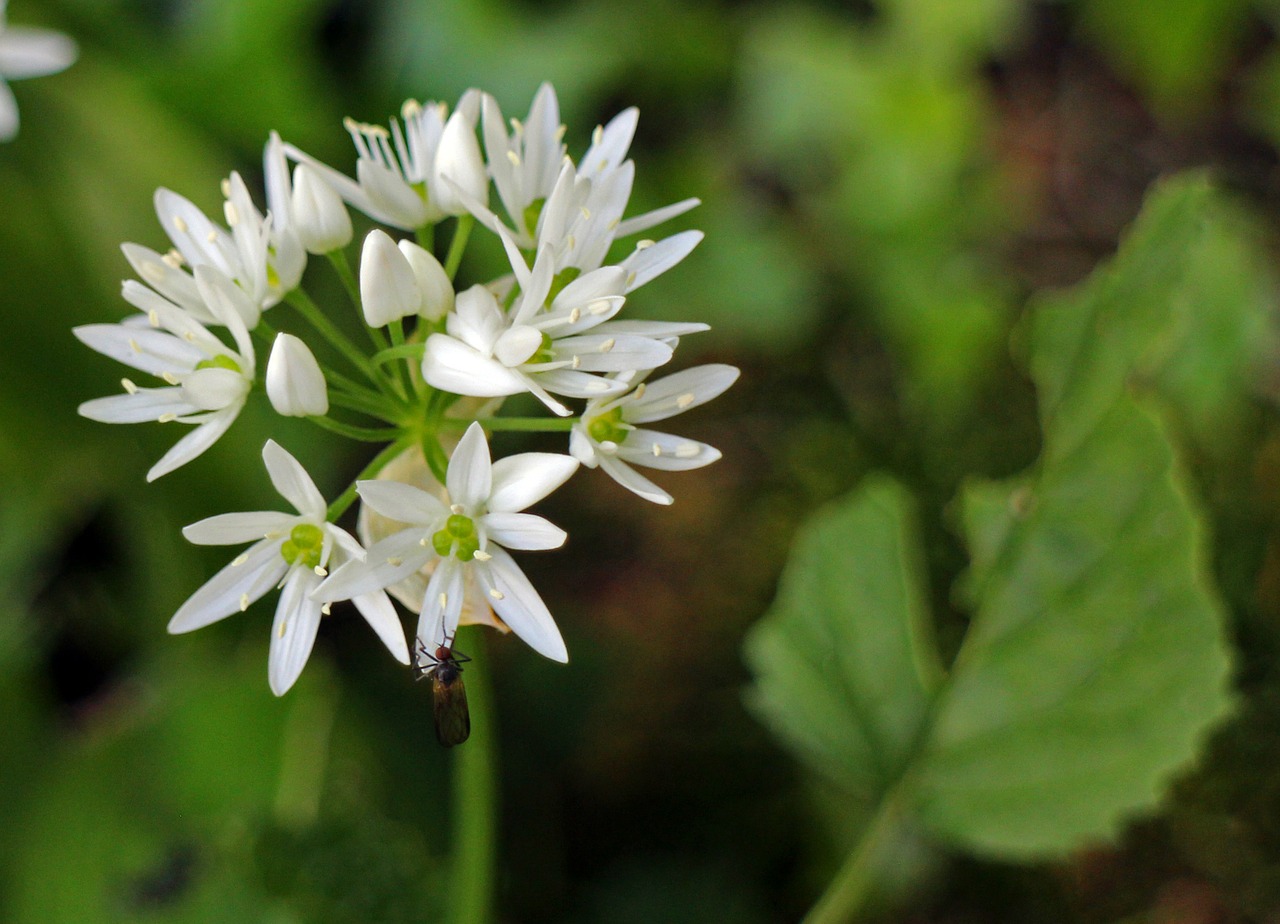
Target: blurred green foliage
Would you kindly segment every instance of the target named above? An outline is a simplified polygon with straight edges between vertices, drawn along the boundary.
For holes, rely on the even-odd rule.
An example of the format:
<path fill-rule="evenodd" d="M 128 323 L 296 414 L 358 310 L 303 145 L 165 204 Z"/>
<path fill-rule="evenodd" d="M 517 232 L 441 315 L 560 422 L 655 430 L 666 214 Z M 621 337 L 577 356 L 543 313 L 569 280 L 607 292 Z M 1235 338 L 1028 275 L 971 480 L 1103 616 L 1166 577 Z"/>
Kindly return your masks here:
<path fill-rule="evenodd" d="M 426 697 L 337 610 L 299 687 L 277 702 L 264 682 L 269 605 L 187 638 L 165 636 L 167 617 L 225 558 L 186 546 L 179 527 L 209 514 L 276 504 L 258 455 L 269 428 L 332 492 L 364 460 L 327 454 L 304 424 L 282 431 L 264 402 L 247 408 L 230 437 L 184 471 L 145 486 L 141 474 L 175 437 L 166 427 L 104 427 L 76 417 L 77 403 L 114 390 L 117 372 L 70 337 L 71 325 L 122 318 L 120 242 L 164 245 L 150 197 L 162 185 L 217 213 L 219 181 L 234 168 L 259 190 L 261 147 L 270 129 L 341 169 L 354 161 L 340 118 L 383 121 L 406 97 L 452 99 L 474 84 L 521 116 L 539 81 L 556 82 L 572 152 L 618 108 L 640 105 L 635 211 L 694 194 L 705 203 L 677 224 L 708 232 L 689 261 L 633 298 L 635 314 L 713 323 L 686 348 L 745 367 L 743 381 L 689 430 L 726 452 L 716 468 L 671 479 L 676 506 L 649 511 L 588 472 L 546 506 L 572 536 L 567 550 L 529 567 L 563 625 L 574 661 L 565 669 L 495 642 L 504 798 L 499 906 L 506 921 L 795 921 L 820 895 L 888 785 L 905 776 L 895 920 L 1155 920 L 1186 909 L 1262 919 L 1279 907 L 1280 727 L 1280 436 L 1275 425 L 1271 262 L 1280 113 L 1276 3 L 1221 0 L 1156 3 L 938 0 L 748 4 L 598 0 L 433 2 L 10 0 L 8 19 L 74 34 L 83 56 L 66 74 L 16 83 L 22 134 L 0 153 L 0 289 L 6 310 L 0 407 L 0 919 L 24 922 L 437 920 L 449 912 L 448 761 L 432 743 Z M 739 642 L 771 598 L 794 534 L 796 547 L 775 611 L 751 637 L 755 700 L 808 775 L 742 709 Z M 1110 253 L 1157 176 L 1195 165 L 1215 173 L 1164 187 L 1109 267 L 1061 297 L 1031 293 L 1080 280 Z M 1121 845 L 1018 870 L 987 859 L 947 864 L 946 851 L 1045 853 L 1118 833 Z M 1190 769 L 1205 727 L 1225 714 L 1230 679 L 1241 707 Z M 1149 812 L 1177 769 L 1167 818 L 1124 827 L 1134 809 Z M 1050 758 L 1079 773 L 1036 778 Z"/>

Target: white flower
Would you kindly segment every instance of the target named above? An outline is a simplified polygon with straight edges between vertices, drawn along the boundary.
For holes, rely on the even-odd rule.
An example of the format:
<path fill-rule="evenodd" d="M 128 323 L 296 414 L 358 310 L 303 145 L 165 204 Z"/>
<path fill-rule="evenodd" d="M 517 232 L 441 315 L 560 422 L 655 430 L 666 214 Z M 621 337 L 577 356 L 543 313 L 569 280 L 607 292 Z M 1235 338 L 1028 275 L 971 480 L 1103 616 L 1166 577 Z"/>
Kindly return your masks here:
<path fill-rule="evenodd" d="M 340 196 L 321 177 L 313 168 L 306 164 L 300 164 L 295 168 L 292 193 L 290 198 L 291 218 L 300 242 L 309 253 L 318 254 L 328 253 L 345 247 L 352 240 L 353 230 L 350 215 Z"/>
<path fill-rule="evenodd" d="M 266 373 L 266 391 L 273 407 L 280 415 L 301 417 L 326 415 L 329 407 L 326 382 L 316 359 L 305 343 L 294 335 L 282 332 L 277 335 L 268 361 Z"/>
<path fill-rule="evenodd" d="M 181 308 L 135 281 L 124 283 L 123 296 L 144 313 L 119 324 L 96 324 L 74 328 L 74 334 L 90 348 L 164 380 L 168 387 L 141 388 L 124 378 L 125 394 L 87 401 L 78 408 L 81 415 L 104 423 L 176 422 L 199 425 L 177 442 L 146 475 L 150 482 L 199 456 L 226 431 L 242 409 L 254 379 L 255 351 L 242 317 L 248 298 L 236 285 L 210 266 L 196 267 L 194 282 L 211 316 L 230 331 L 237 348 L 232 349 Z"/>
<path fill-rule="evenodd" d="M 209 315 L 195 290 L 191 276 L 181 269 L 184 263 L 193 269 L 208 265 L 235 282 L 248 296 L 249 311 L 241 315 L 248 329 L 256 328 L 262 310 L 274 305 L 298 284 L 305 266 L 306 253 L 293 230 L 275 228 L 276 218 L 259 214 L 239 173 L 233 173 L 223 184 L 225 218 L 231 231 L 221 228 L 185 197 L 164 188 L 157 189 L 154 199 L 157 215 L 174 248 L 165 257 L 137 244 L 123 244 L 122 251 L 140 277 L 157 291 L 185 309 L 203 323 L 222 323 Z M 281 223 L 289 213 L 288 199 L 281 204 Z"/>
<path fill-rule="evenodd" d="M 475 201 L 487 201 L 488 183 L 475 134 L 479 105 L 479 91 L 469 90 L 461 98 L 451 118 L 444 103 L 408 101 L 402 107 L 403 128 L 393 120 L 389 129 L 348 119 L 344 123 L 358 151 L 355 181 L 289 144 L 284 147 L 290 158 L 315 168 L 345 201 L 381 223 L 405 230 L 415 230 L 466 210 L 459 200 L 459 190 Z"/>
<path fill-rule="evenodd" d="M 622 219 L 632 190 L 635 164 L 626 157 L 639 118 L 634 106 L 616 115 L 607 126 L 596 126 L 591 146 L 577 167 L 564 153 L 557 101 L 551 87 L 545 83 L 536 94 L 526 126 L 514 121 L 512 133 L 507 135 L 497 103 L 490 98 L 484 100 L 484 133 L 490 172 L 513 225 L 509 228 L 477 197 L 466 199 L 467 206 L 480 221 L 496 233 L 506 232 L 525 251 L 550 246 L 554 255 L 555 274 L 587 272 L 602 266 L 613 241 L 642 232 L 699 205 L 695 197 L 628 219 Z M 628 280 L 628 292 L 679 262 L 702 238 L 701 232 L 689 231 L 673 236 L 662 250 L 643 256 L 638 252 L 653 244 L 645 241 L 625 266 L 636 278 Z"/>
<path fill-rule="evenodd" d="M 231 545 L 258 540 L 199 589 L 179 608 L 167 627 L 172 634 L 193 631 L 242 610 L 277 586 L 282 589 L 272 628 L 268 669 L 270 689 L 280 697 L 294 684 L 309 657 L 325 607 L 311 598 L 311 592 L 319 586 L 329 566 L 363 558 L 363 550 L 352 536 L 326 520 L 326 503 L 308 474 L 290 454 L 271 440 L 263 448 L 263 458 L 275 489 L 296 508 L 297 514 L 269 511 L 233 513 L 209 517 L 182 530 L 189 542 L 205 545 Z M 354 604 L 396 659 L 407 665 L 410 659 L 404 633 L 391 602 L 383 592 L 376 590 L 351 598 Z"/>
<path fill-rule="evenodd" d="M 561 454 L 525 453 L 492 462 L 482 426 L 474 422 L 457 446 L 447 469 L 447 501 L 408 484 L 379 480 L 358 482 L 362 502 L 381 515 L 410 525 L 371 546 L 364 562 L 352 563 L 334 572 L 314 594 L 319 600 L 338 599 L 395 585 L 429 565 L 433 566 L 420 613 L 417 636 L 437 645 L 455 634 L 465 607 L 491 607 L 507 626 L 538 652 L 556 661 L 568 661 L 564 642 L 544 602 L 505 549 L 540 550 L 561 547 L 566 533 L 540 516 L 520 512 L 561 486 L 577 468 L 577 460 Z M 468 586 L 483 596 L 483 602 L 468 599 Z"/>
<path fill-rule="evenodd" d="M 61 33 L 37 28 L 7 26 L 5 20 L 5 0 L 0 0 L 0 142 L 10 141 L 18 134 L 19 118 L 16 99 L 5 81 L 47 75 L 59 72 L 72 64 L 78 55 L 76 43 Z"/>
<path fill-rule="evenodd" d="M 428 336 L 423 362 L 423 376 L 431 386 L 457 394 L 481 397 L 505 396 L 529 391 L 556 413 L 566 417 L 571 411 L 549 393 L 575 398 L 598 398 L 625 390 L 628 384 L 602 375 L 655 368 L 671 360 L 672 346 L 665 339 L 704 329 L 705 325 L 609 321 L 623 306 L 627 274 L 622 267 L 603 267 L 576 278 L 563 287 L 544 309 L 553 282 L 554 260 L 548 247 L 541 249 L 532 271 L 526 266 L 512 238 L 501 231 L 521 294 L 509 313 L 503 311 L 491 291 L 478 285 L 459 295 L 454 312 L 446 320 L 447 333 Z"/>
<path fill-rule="evenodd" d="M 727 390 L 739 376 L 738 368 L 721 364 L 711 364 L 688 369 L 649 383 L 641 382 L 631 391 L 620 397 L 590 402 L 571 431 L 570 452 L 587 467 L 599 467 L 624 487 L 643 498 L 661 504 L 672 504 L 672 496 L 633 469 L 633 465 L 671 471 L 699 468 L 720 459 L 720 452 L 707 444 L 641 428 L 637 425 L 666 419 L 707 402 Z"/>

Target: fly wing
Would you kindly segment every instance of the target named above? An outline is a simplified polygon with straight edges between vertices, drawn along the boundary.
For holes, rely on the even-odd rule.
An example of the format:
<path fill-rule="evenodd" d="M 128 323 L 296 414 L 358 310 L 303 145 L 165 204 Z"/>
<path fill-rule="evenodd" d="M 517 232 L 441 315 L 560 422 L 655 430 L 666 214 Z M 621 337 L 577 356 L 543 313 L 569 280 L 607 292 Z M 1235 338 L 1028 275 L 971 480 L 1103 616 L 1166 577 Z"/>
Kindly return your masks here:
<path fill-rule="evenodd" d="M 470 721 L 464 683 L 460 676 L 444 679 L 435 673 L 432 677 L 434 722 L 438 742 L 445 747 L 451 747 L 462 743 L 468 738 L 470 731 Z"/>

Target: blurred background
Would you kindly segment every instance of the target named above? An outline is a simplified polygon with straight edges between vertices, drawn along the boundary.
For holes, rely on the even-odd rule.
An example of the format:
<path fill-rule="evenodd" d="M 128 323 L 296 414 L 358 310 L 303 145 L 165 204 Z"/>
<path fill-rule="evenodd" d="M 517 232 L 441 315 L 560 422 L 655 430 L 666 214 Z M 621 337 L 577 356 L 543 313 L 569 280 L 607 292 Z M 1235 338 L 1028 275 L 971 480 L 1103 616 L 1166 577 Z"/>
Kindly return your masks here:
<path fill-rule="evenodd" d="M 219 180 L 238 169 L 261 201 L 261 150 L 270 130 L 345 171 L 354 161 L 342 117 L 384 123 L 407 97 L 453 101 L 471 85 L 493 92 L 508 115 L 523 116 L 540 81 L 556 84 L 571 155 L 585 151 L 592 128 L 629 104 L 640 107 L 632 213 L 692 195 L 705 204 L 672 224 L 707 232 L 691 258 L 629 300 L 632 316 L 710 322 L 713 332 L 684 340 L 676 363 L 729 362 L 744 368 L 736 388 L 679 423 L 725 455 L 713 468 L 658 478 L 678 499 L 670 509 L 644 504 L 597 472 L 583 472 L 539 509 L 571 535 L 563 552 L 521 558 L 559 622 L 573 658 L 567 668 L 542 660 L 513 638 L 493 640 L 488 670 L 497 691 L 502 790 L 499 918 L 517 922 L 785 922 L 800 918 L 842 859 L 851 832 L 838 800 L 795 765 L 743 706 L 742 637 L 768 607 L 795 531 L 807 515 L 875 470 L 895 474 L 917 497 L 944 649 L 965 627 L 949 593 L 966 560 L 947 508 L 965 476 L 1003 477 L 1032 465 L 1040 447 L 1033 389 L 1011 343 L 1032 292 L 1075 284 L 1110 255 L 1156 177 L 1206 165 L 1265 229 L 1280 223 L 1280 4 L 1271 0 L 866 0 L 797 3 L 588 0 L 388 2 L 201 0 L 10 0 L 9 22 L 60 29 L 80 42 L 81 60 L 65 74 L 15 83 L 22 133 L 0 151 L 0 781 L 0 919 L 18 924 L 113 921 L 434 921 L 449 901 L 449 760 L 432 739 L 429 692 L 387 657 L 349 612 L 327 621 L 301 683 L 278 701 L 265 685 L 271 601 L 188 637 L 164 633 L 172 611 L 227 558 L 186 544 L 180 526 L 214 513 L 275 507 L 258 450 L 269 433 L 296 454 L 331 495 L 365 463 L 361 445 L 344 446 L 253 401 L 229 437 L 196 462 L 150 486 L 142 476 L 175 437 L 166 427 L 107 427 L 77 417 L 77 403 L 118 389 L 119 367 L 73 340 L 71 326 L 123 318 L 121 241 L 168 247 L 151 205 L 160 185 L 219 215 Z M 1213 565 L 1233 617 L 1240 710 L 1213 738 L 1202 766 L 1179 779 L 1161 816 L 1134 820 L 1120 839 L 1049 866 L 939 858 L 885 916 L 895 921 L 1280 922 L 1280 439 L 1274 404 L 1280 379 L 1264 368 L 1249 394 L 1250 411 L 1202 484 L 1219 544 Z M 557 438 L 502 436 L 494 451 L 564 450 Z M 501 255 L 478 250 L 461 275 L 486 279 Z"/>

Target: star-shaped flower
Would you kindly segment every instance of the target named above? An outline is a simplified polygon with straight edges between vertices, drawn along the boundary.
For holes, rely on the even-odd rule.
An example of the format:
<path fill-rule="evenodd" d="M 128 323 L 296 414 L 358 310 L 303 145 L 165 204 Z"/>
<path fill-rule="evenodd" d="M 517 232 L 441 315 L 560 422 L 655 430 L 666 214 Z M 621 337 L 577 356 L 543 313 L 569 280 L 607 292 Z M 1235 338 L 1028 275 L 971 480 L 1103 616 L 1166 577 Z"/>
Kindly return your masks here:
<path fill-rule="evenodd" d="M 465 605 L 491 607 L 507 626 L 538 652 L 556 661 L 567 661 L 566 647 L 546 605 L 506 549 L 541 550 L 561 547 L 567 535 L 541 516 L 520 512 L 561 486 L 579 466 L 576 459 L 560 454 L 524 453 L 492 462 L 484 430 L 474 422 L 460 441 L 450 461 L 446 478 L 447 500 L 410 485 L 380 480 L 358 482 L 361 501 L 382 515 L 410 525 L 371 546 L 364 562 L 353 562 L 334 572 L 314 594 L 318 600 L 340 599 L 389 587 L 428 566 L 432 568 L 419 618 L 417 636 L 433 645 L 454 637 Z M 468 601 L 468 589 L 483 595 L 482 601 Z"/>
<path fill-rule="evenodd" d="M 268 669 L 270 689 L 280 697 L 294 684 L 310 656 L 325 607 L 311 596 L 331 566 L 362 559 L 365 552 L 351 535 L 326 520 L 326 502 L 307 473 L 294 457 L 273 441 L 266 442 L 262 455 L 274 488 L 297 510 L 297 514 L 269 511 L 222 514 L 194 523 L 183 530 L 187 540 L 200 545 L 231 545 L 258 540 L 199 589 L 177 611 L 167 627 L 172 634 L 194 631 L 242 610 L 274 588 L 281 588 L 271 635 Z M 405 636 L 391 601 L 379 588 L 349 598 L 389 650 L 403 665 L 411 662 Z"/>

